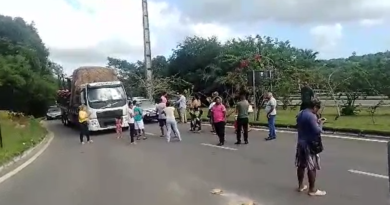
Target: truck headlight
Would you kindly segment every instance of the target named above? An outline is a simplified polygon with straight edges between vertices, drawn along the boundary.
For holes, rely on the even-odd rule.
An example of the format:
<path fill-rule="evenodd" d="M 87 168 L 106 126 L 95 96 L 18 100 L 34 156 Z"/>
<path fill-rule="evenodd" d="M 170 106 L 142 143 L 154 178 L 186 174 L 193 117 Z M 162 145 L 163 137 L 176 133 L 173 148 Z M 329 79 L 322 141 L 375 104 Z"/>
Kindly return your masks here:
<path fill-rule="evenodd" d="M 99 123 L 97 119 L 91 119 L 89 122 L 90 126 L 95 127 L 99 127 Z"/>
<path fill-rule="evenodd" d="M 128 116 L 124 116 L 123 119 L 123 123 L 127 124 L 129 121 L 129 117 Z"/>

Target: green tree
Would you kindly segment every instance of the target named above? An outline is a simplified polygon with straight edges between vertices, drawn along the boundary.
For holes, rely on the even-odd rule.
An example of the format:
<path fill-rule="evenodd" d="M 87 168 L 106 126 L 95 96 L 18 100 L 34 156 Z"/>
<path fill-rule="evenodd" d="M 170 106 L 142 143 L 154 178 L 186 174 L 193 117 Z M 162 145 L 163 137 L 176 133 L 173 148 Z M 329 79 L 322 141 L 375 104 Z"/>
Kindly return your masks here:
<path fill-rule="evenodd" d="M 0 109 L 4 109 L 17 111 L 35 115 L 42 115 L 46 111 L 47 107 L 55 102 L 55 93 L 57 86 L 55 78 L 53 74 L 53 69 L 49 64 L 48 57 L 49 53 L 38 34 L 36 29 L 34 23 L 28 24 L 20 17 L 14 18 L 0 15 L 0 91 L 3 96 L 9 99 L 0 101 Z"/>

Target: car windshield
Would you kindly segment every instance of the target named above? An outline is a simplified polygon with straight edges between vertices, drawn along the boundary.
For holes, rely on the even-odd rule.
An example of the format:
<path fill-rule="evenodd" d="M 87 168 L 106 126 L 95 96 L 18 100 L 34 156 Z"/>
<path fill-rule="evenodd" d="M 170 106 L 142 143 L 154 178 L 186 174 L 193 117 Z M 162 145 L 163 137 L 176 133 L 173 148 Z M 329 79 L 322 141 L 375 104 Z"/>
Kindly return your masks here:
<path fill-rule="evenodd" d="M 96 109 L 109 108 L 120 107 L 125 105 L 127 101 L 127 97 L 125 92 L 122 86 L 106 86 L 104 87 L 96 87 L 88 88 L 87 93 L 87 98 L 88 104 L 91 108 Z"/>
<path fill-rule="evenodd" d="M 126 99 L 126 96 L 122 86 L 117 86 L 119 87 L 109 87 L 89 88 L 88 91 L 88 101 L 92 103 L 99 102 L 110 101 L 121 100 Z"/>
<path fill-rule="evenodd" d="M 143 101 L 139 101 L 139 107 L 144 108 L 151 108 L 155 107 L 155 104 L 148 100 L 141 100 Z"/>
<path fill-rule="evenodd" d="M 52 112 L 60 112 L 60 108 L 51 108 L 47 111 L 51 113 Z"/>

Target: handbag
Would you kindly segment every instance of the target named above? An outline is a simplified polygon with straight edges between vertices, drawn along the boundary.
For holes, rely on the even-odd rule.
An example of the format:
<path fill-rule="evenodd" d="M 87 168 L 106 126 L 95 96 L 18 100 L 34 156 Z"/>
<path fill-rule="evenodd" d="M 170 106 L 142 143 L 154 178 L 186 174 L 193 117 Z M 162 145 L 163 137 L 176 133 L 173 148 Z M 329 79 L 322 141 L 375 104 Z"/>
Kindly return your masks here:
<path fill-rule="evenodd" d="M 253 113 L 254 112 L 253 107 L 252 105 L 249 105 L 248 109 L 248 113 Z"/>
<path fill-rule="evenodd" d="M 324 150 L 321 137 L 319 136 L 318 135 L 317 139 L 309 141 L 308 145 L 309 147 L 310 153 L 315 155 L 320 153 Z"/>

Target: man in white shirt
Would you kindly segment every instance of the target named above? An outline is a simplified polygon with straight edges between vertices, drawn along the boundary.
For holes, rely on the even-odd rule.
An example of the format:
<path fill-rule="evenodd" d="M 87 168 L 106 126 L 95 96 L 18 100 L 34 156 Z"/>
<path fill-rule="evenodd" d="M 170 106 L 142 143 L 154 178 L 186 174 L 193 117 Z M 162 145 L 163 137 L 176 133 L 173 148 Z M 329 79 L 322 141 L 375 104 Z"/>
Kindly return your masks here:
<path fill-rule="evenodd" d="M 265 110 L 268 121 L 269 135 L 265 140 L 272 140 L 276 139 L 276 133 L 275 120 L 277 112 L 276 109 L 277 105 L 277 101 L 276 100 L 271 92 L 270 92 L 266 94 L 266 99 L 268 99 L 267 103 L 266 104 Z"/>
<path fill-rule="evenodd" d="M 183 123 L 187 123 L 187 118 L 186 114 L 187 102 L 186 97 L 182 94 L 180 94 L 180 98 L 179 99 L 176 103 L 178 105 L 178 109 L 180 117 L 180 122 Z"/>
<path fill-rule="evenodd" d="M 134 115 L 133 104 L 134 103 L 130 102 L 128 104 L 128 112 L 129 124 L 129 128 L 130 134 L 131 144 L 136 144 L 136 142 L 134 140 L 135 134 L 136 136 L 135 124 Z"/>

